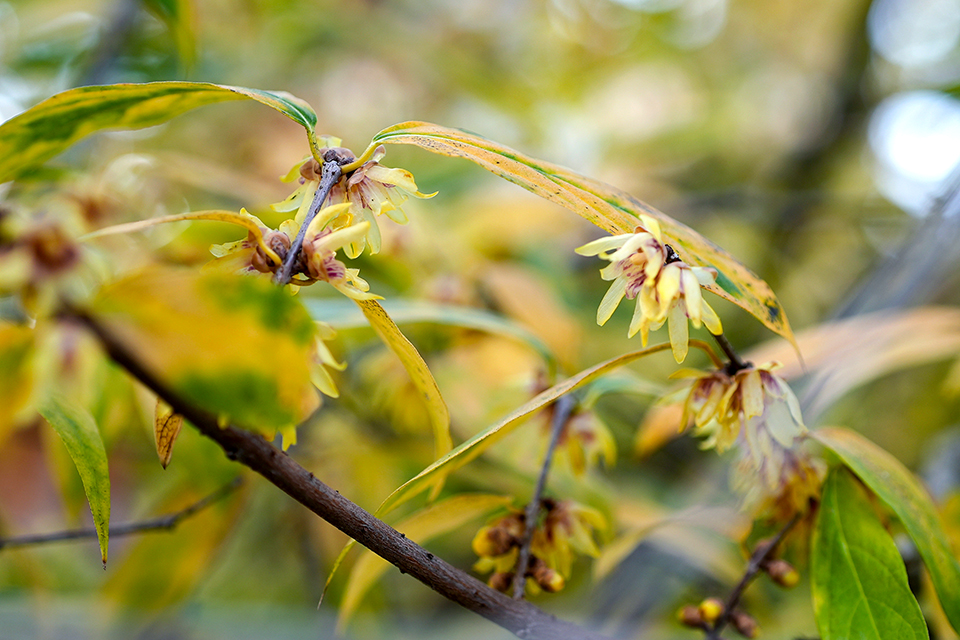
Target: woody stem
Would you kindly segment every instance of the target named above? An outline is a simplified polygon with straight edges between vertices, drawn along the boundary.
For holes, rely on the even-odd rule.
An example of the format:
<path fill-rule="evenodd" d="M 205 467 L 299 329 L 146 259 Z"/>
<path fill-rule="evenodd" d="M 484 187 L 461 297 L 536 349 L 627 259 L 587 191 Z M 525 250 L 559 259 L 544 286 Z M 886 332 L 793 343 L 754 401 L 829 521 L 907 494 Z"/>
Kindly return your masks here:
<path fill-rule="evenodd" d="M 342 173 L 341 166 L 337 160 L 329 159 L 322 165 L 320 182 L 308 212 L 293 242 L 286 255 L 281 268 L 275 275 L 275 282 L 281 286 L 289 283 L 293 275 L 293 270 L 301 251 L 307 229 L 321 208 L 330 191 L 340 178 Z"/>
<path fill-rule="evenodd" d="M 564 395 L 557 400 L 554 406 L 551 423 L 551 436 L 534 493 L 525 510 L 525 526 L 524 533 L 519 550 L 513 585 L 513 598 L 518 600 L 523 598 L 526 580 L 526 573 L 529 566 L 533 535 L 541 508 L 542 496 L 545 488 L 548 472 L 552 464 L 552 458 L 562 432 L 569 420 L 575 404 L 573 397 L 569 395 Z"/>
<path fill-rule="evenodd" d="M 726 338 L 724 334 L 711 334 L 715 340 L 729 360 L 728 369 L 731 374 L 746 368 L 751 365 L 742 359 L 732 345 Z"/>

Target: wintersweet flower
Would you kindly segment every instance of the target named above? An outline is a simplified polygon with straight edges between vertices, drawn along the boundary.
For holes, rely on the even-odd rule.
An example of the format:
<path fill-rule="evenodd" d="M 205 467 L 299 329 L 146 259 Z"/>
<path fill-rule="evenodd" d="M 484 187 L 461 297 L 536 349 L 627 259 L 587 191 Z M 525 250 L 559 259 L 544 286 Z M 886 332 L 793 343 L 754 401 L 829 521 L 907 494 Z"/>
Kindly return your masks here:
<path fill-rule="evenodd" d="M 380 297 L 369 292 L 369 284 L 359 276 L 359 270 L 346 267 L 336 256 L 337 251 L 361 239 L 367 233 L 369 223 L 365 222 L 334 229 L 333 223 L 344 216 L 350 206 L 348 202 L 324 208 L 317 214 L 306 230 L 300 257 L 296 264 L 291 285 L 304 286 L 320 281 L 329 283 L 345 295 L 356 300 L 376 299 Z M 256 222 L 257 229 L 249 227 L 248 236 L 245 240 L 212 246 L 210 251 L 217 258 L 211 266 L 224 267 L 244 273 L 258 272 L 265 273 L 274 273 L 280 268 L 301 226 L 294 220 L 285 220 L 276 231 L 268 228 L 241 209 L 241 214 Z"/>
<path fill-rule="evenodd" d="M 602 238 L 577 248 L 576 253 L 588 256 L 596 255 L 611 262 L 601 272 L 601 278 L 612 283 L 598 307 L 597 321 L 599 325 L 605 324 L 623 299 L 636 300 L 635 310 L 628 331 L 628 338 L 640 332 L 643 346 L 647 345 L 649 332 L 667 323 L 674 357 L 678 363 L 684 360 L 688 350 L 689 335 L 688 320 L 698 329 L 702 323 L 713 335 L 722 333 L 721 323 L 716 313 L 702 297 L 701 287 L 714 283 L 717 273 L 715 269 L 703 267 L 693 267 L 683 262 L 670 245 L 664 243 L 658 222 L 649 216 L 641 215 L 641 224 L 633 233 Z"/>
<path fill-rule="evenodd" d="M 600 552 L 593 538 L 595 531 L 607 529 L 606 520 L 598 511 L 571 501 L 558 501 L 546 499 L 542 502 L 547 514 L 534 531 L 530 548 L 531 560 L 526 574 L 528 591 L 535 593 L 542 589 L 551 593 L 562 589 L 570 575 L 573 562 L 578 554 L 598 557 Z M 494 572 L 489 581 L 490 586 L 501 591 L 507 591 L 512 583 L 520 546 L 525 530 L 525 513 L 520 510 L 514 510 L 478 530 L 472 544 L 473 550 L 480 558 L 473 568 L 480 573 Z"/>
<path fill-rule="evenodd" d="M 759 367 L 751 364 L 731 374 L 724 369 L 708 372 L 681 370 L 672 377 L 691 377 L 695 378 L 684 404 L 684 412 L 681 424 L 685 427 L 692 418 L 700 434 L 707 436 L 703 448 L 716 448 L 720 453 L 729 448 L 742 434 L 749 444 L 759 446 L 757 434 L 761 428 L 783 447 L 792 447 L 795 440 L 806 432 L 797 398 L 784 380 L 773 373 L 780 363 L 772 363 Z"/>
<path fill-rule="evenodd" d="M 379 145 L 373 149 L 369 159 L 353 170 L 346 171 L 341 179 L 332 188 L 324 204 L 330 205 L 350 203 L 349 210 L 335 223 L 335 227 L 348 226 L 363 222 L 369 223 L 367 234 L 345 247 L 345 254 L 351 258 L 358 257 L 367 245 L 372 253 L 379 253 L 381 246 L 381 235 L 376 217 L 384 213 L 397 224 L 406 224 L 408 219 L 400 206 L 411 196 L 424 199 L 433 197 L 437 193 L 425 194 L 420 192 L 411 173 L 405 169 L 385 167 L 379 163 L 386 153 L 385 146 Z M 288 175 L 287 180 L 299 179 L 301 185 L 283 202 L 273 205 L 274 210 L 282 212 L 297 210 L 296 220 L 300 221 L 304 219 L 319 185 L 321 166 L 314 158 L 309 157 L 294 167 Z M 353 152 L 339 147 L 340 139 L 329 138 L 325 142 L 347 160 L 354 158 Z"/>
<path fill-rule="evenodd" d="M 681 425 L 685 427 L 692 419 L 699 434 L 707 436 L 702 448 L 716 448 L 719 453 L 738 443 L 743 450 L 733 479 L 733 484 L 744 496 L 745 507 L 751 510 L 773 513 L 778 519 L 786 519 L 806 509 L 810 498 L 816 497 L 822 475 L 820 465 L 801 448 L 807 432 L 796 397 L 785 381 L 772 372 L 780 365 L 772 363 L 761 367 L 750 365 L 732 374 L 725 370 L 706 372 L 680 371 L 674 377 L 695 377 L 685 402 Z"/>

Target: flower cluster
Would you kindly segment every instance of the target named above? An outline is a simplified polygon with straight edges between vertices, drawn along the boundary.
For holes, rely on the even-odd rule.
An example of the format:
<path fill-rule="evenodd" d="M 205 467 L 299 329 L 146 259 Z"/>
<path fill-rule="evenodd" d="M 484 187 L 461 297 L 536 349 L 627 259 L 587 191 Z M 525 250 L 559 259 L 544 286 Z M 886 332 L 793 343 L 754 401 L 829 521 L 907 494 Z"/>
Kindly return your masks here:
<path fill-rule="evenodd" d="M 526 574 L 528 591 L 535 593 L 539 591 L 556 592 L 564 587 L 576 554 L 584 554 L 593 557 L 599 556 L 599 550 L 593 538 L 593 531 L 606 529 L 606 521 L 599 512 L 571 501 L 548 500 L 543 501 L 546 512 L 544 520 L 534 531 L 531 546 L 531 560 Z M 474 551 L 480 558 L 473 568 L 480 573 L 493 572 L 489 582 L 490 587 L 507 592 L 512 584 L 521 542 L 526 528 L 525 513 L 515 510 L 510 513 L 481 528 L 474 538 L 472 545 Z"/>
<path fill-rule="evenodd" d="M 368 223 L 365 233 L 344 247 L 347 257 L 356 258 L 368 245 L 371 253 L 378 253 L 381 248 L 381 237 L 377 216 L 384 214 L 398 224 L 406 224 L 408 220 L 401 207 L 408 197 L 430 198 L 437 194 L 424 194 L 419 191 L 412 174 L 405 169 L 384 167 L 380 163 L 386 152 L 384 146 L 380 145 L 372 149 L 369 160 L 360 163 L 349 150 L 339 147 L 340 139 L 326 138 L 327 147 L 348 163 L 344 166 L 344 176 L 333 186 L 324 203 L 328 205 L 350 204 L 333 224 L 334 229 L 347 227 L 364 222 Z M 311 156 L 293 168 L 284 179 L 288 181 L 298 180 L 300 185 L 288 198 L 272 207 L 275 211 L 283 212 L 297 211 L 295 219 L 301 221 L 305 218 L 319 186 L 321 173 L 321 164 Z M 358 167 L 351 169 L 358 162 Z"/>
<path fill-rule="evenodd" d="M 697 328 L 702 324 L 713 334 L 722 334 L 721 323 L 716 313 L 702 297 L 701 287 L 712 284 L 716 277 L 716 269 L 701 267 L 692 267 L 683 262 L 670 245 L 664 243 L 658 222 L 647 215 L 641 215 L 641 223 L 632 234 L 625 234 L 598 239 L 576 249 L 577 253 L 587 256 L 597 256 L 611 263 L 601 270 L 602 279 L 613 282 L 600 303 L 597 316 L 597 324 L 604 325 L 623 299 L 636 300 L 635 310 L 628 331 L 628 338 L 640 332 L 643 345 L 647 344 L 649 331 L 658 329 L 667 321 L 674 358 L 681 363 L 686 357 L 689 339 L 688 318 Z"/>
<path fill-rule="evenodd" d="M 335 229 L 332 223 L 343 215 L 351 205 L 345 203 L 328 207 L 319 211 L 306 229 L 303 245 L 295 266 L 291 284 L 302 286 L 321 281 L 329 283 L 346 296 L 358 300 L 378 298 L 375 294 L 369 293 L 369 284 L 360 277 L 357 269 L 347 268 L 336 256 L 337 251 L 363 238 L 370 224 L 366 222 Z M 249 235 L 243 240 L 211 247 L 211 252 L 217 258 L 210 267 L 223 267 L 242 272 L 274 273 L 279 270 L 300 228 L 300 224 L 295 220 L 284 221 L 277 230 L 272 230 L 254 216 L 242 210 L 233 222 L 242 223 L 240 218 L 245 216 Z"/>

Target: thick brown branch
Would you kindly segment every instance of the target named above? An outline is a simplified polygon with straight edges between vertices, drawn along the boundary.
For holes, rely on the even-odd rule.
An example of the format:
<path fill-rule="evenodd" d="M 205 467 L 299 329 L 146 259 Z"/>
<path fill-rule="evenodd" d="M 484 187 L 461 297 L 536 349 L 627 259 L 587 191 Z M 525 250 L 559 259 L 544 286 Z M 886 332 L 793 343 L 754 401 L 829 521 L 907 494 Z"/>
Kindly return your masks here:
<path fill-rule="evenodd" d="M 243 480 L 239 476 L 228 484 L 200 500 L 177 512 L 153 519 L 110 526 L 109 534 L 111 538 L 115 538 L 130 535 L 161 531 L 171 531 L 183 520 L 195 514 L 227 496 L 241 486 Z M 86 528 L 82 529 L 69 530 L 45 534 L 27 535 L 0 539 L 0 550 L 8 548 L 28 546 L 80 539 L 96 539 L 98 535 L 96 528 Z"/>
<path fill-rule="evenodd" d="M 432 554 L 323 483 L 294 460 L 255 433 L 232 426 L 220 427 L 215 416 L 186 402 L 139 362 L 131 348 L 121 343 L 92 317 L 76 311 L 75 316 L 94 333 L 112 359 L 181 414 L 201 432 L 221 446 L 228 458 L 238 461 L 256 472 L 310 510 L 405 573 L 409 574 L 443 596 L 488 619 L 522 638 L 550 640 L 598 640 L 601 636 L 571 623 L 558 620 L 528 602 L 513 600 Z"/>

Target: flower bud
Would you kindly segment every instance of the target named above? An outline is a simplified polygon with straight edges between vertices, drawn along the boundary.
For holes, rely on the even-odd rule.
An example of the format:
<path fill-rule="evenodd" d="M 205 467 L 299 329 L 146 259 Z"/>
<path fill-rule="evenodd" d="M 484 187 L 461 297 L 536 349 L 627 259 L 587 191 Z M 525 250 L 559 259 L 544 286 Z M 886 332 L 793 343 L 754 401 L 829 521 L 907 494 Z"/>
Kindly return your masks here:
<path fill-rule="evenodd" d="M 532 577 L 543 590 L 550 593 L 555 593 L 563 589 L 565 585 L 565 580 L 560 573 L 542 563 L 536 567 L 532 573 Z"/>
<path fill-rule="evenodd" d="M 704 622 L 697 606 L 691 605 L 685 605 L 678 613 L 678 621 L 685 626 L 696 628 L 704 628 Z"/>
<path fill-rule="evenodd" d="M 730 616 L 731 624 L 739 634 L 747 638 L 753 639 L 759 634 L 759 627 L 755 619 L 743 611 L 734 611 Z"/>
<path fill-rule="evenodd" d="M 704 622 L 713 624 L 723 613 L 725 608 L 723 602 L 716 598 L 707 598 L 698 605 L 698 611 L 701 618 Z"/>
<path fill-rule="evenodd" d="M 488 581 L 488 585 L 495 590 L 506 593 L 510 588 L 513 582 L 514 574 L 506 572 L 497 572 L 492 575 Z"/>
<path fill-rule="evenodd" d="M 800 581 L 800 576 L 797 570 L 790 564 L 784 560 L 780 559 L 774 559 L 765 564 L 763 568 L 777 584 L 783 587 L 788 588 L 794 587 Z"/>

